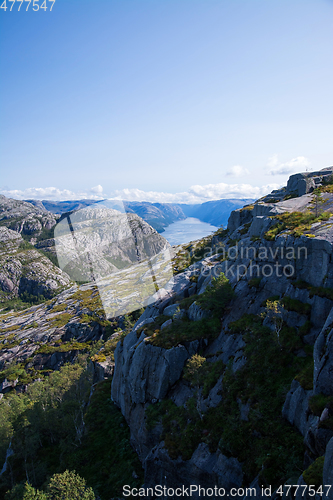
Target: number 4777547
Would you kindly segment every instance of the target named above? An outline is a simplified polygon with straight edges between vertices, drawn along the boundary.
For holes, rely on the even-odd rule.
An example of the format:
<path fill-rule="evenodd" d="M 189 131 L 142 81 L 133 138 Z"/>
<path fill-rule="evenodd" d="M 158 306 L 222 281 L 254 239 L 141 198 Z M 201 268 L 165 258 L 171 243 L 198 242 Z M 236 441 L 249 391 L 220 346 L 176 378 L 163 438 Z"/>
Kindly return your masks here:
<path fill-rule="evenodd" d="M 46 10 L 52 11 L 54 4 L 56 0 L 4 0 L 1 4 L 0 8 L 4 11 L 12 11 L 15 4 L 17 4 L 17 10 L 20 11 L 23 4 L 22 10 L 28 10 L 32 2 L 32 10 L 35 11 L 41 10 L 48 11 Z"/>

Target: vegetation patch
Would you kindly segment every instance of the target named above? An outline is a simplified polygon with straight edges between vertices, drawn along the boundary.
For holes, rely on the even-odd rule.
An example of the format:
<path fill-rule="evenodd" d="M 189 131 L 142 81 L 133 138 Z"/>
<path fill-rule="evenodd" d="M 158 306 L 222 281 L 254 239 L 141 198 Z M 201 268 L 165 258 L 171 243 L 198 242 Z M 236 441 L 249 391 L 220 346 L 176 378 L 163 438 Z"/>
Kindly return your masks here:
<path fill-rule="evenodd" d="M 47 299 L 42 295 L 37 295 L 37 296 L 29 294 L 26 292 L 19 297 L 11 299 L 7 299 L 0 301 L 0 305 L 2 309 L 0 314 L 5 314 L 11 311 L 15 312 L 24 310 L 36 305 L 43 303 Z"/>
<path fill-rule="evenodd" d="M 326 287 L 320 286 L 321 287 L 316 287 L 311 285 L 305 281 L 301 280 L 296 280 L 298 281 L 291 281 L 292 285 L 296 288 L 303 289 L 308 289 L 310 298 L 316 295 L 317 296 L 324 298 L 328 298 L 329 300 L 333 300 L 333 288 Z"/>
<path fill-rule="evenodd" d="M 313 388 L 313 375 L 314 365 L 313 360 L 307 364 L 295 378 L 300 384 L 304 390 L 312 390 Z"/>
<path fill-rule="evenodd" d="M 291 192 L 291 193 L 284 196 L 283 200 L 285 201 L 289 199 L 297 198 L 298 196 L 298 192 L 296 191 L 295 191 Z"/>
<path fill-rule="evenodd" d="M 204 238 L 196 242 L 192 242 L 188 245 L 182 248 L 176 255 L 173 260 L 173 264 L 174 272 L 178 274 L 183 271 L 191 265 L 205 258 L 209 257 L 213 254 L 212 245 L 212 241 L 213 235 L 206 238 Z"/>
<path fill-rule="evenodd" d="M 312 413 L 315 415 L 320 417 L 322 413 L 325 408 L 328 408 L 330 412 L 332 412 L 333 415 L 333 396 L 329 396 L 322 394 L 318 394 L 312 396 L 309 401 L 309 407 Z"/>
<path fill-rule="evenodd" d="M 239 232 L 242 236 L 243 235 L 247 233 L 251 225 L 251 222 L 244 224 L 244 226 L 241 230 L 240 228 Z"/>
<path fill-rule="evenodd" d="M 300 300 L 296 299 L 292 299 L 292 298 L 288 296 L 284 296 L 281 300 L 281 302 L 286 310 L 289 311 L 293 311 L 303 315 L 310 315 L 311 313 L 311 305 L 300 301 Z"/>
<path fill-rule="evenodd" d="M 102 348 L 95 354 L 91 355 L 91 360 L 97 362 L 104 362 L 109 357 L 113 363 L 114 361 L 114 352 L 118 343 L 118 342 L 122 340 L 126 334 L 123 332 L 117 336 L 114 337 L 105 342 Z"/>
<path fill-rule="evenodd" d="M 158 347 L 171 348 L 181 343 L 201 339 L 207 339 L 214 338 L 220 333 L 220 321 L 228 304 L 234 296 L 234 292 L 228 280 L 222 272 L 219 277 L 212 280 L 212 284 L 205 290 L 205 292 L 196 299 L 199 306 L 212 312 L 212 317 L 199 320 L 200 321 L 178 320 L 174 320 L 170 326 L 160 329 L 159 326 L 165 321 L 165 317 L 161 319 L 161 315 L 154 323 L 142 328 L 150 338 L 146 341 Z M 142 331 L 141 329 L 138 334 Z"/>
<path fill-rule="evenodd" d="M 224 371 L 225 367 L 224 363 L 220 360 L 213 362 L 207 362 L 206 358 L 203 357 L 195 353 L 187 362 L 184 368 L 184 379 L 190 383 L 194 387 L 202 387 L 202 394 L 204 398 L 208 397 L 210 390 L 214 387 L 218 380 L 220 376 Z"/>
<path fill-rule="evenodd" d="M 150 336 L 146 341 L 155 346 L 169 349 L 185 342 L 190 342 L 195 340 L 216 338 L 220 331 L 220 321 L 216 318 L 209 318 L 193 322 L 188 320 L 174 320 L 171 325 L 162 329 L 158 329 L 152 330 L 152 324 L 149 325 L 149 328 L 144 329 L 147 336 Z"/>
<path fill-rule="evenodd" d="M 228 241 L 228 242 L 229 247 L 233 247 L 238 245 L 236 244 L 241 240 L 238 238 L 233 238 L 235 239 L 230 238 Z"/>
<path fill-rule="evenodd" d="M 303 475 L 304 481 L 309 485 L 313 485 L 318 488 L 322 485 L 323 481 L 323 472 L 324 462 L 324 458 L 323 456 L 318 458 L 310 465 L 308 469 L 304 471 L 302 475 Z"/>
<path fill-rule="evenodd" d="M 254 205 L 252 204 L 245 206 L 239 210 L 242 212 L 243 211 L 249 211 L 253 209 L 254 207 Z"/>
<path fill-rule="evenodd" d="M 67 305 L 65 304 L 59 304 L 55 306 L 52 309 L 52 313 L 59 312 L 61 312 L 67 309 Z"/>
<path fill-rule="evenodd" d="M 312 326 L 312 324 L 310 320 L 308 320 L 300 327 L 299 328 L 299 333 L 302 337 L 310 333 Z"/>
<path fill-rule="evenodd" d="M 34 353 L 37 354 L 51 354 L 57 352 L 83 351 L 91 348 L 91 344 L 90 341 L 88 342 L 67 342 L 61 343 L 58 345 L 51 345 L 47 344 L 40 346 L 38 350 Z"/>
<path fill-rule="evenodd" d="M 72 319 L 73 315 L 69 313 L 64 313 L 54 318 L 48 318 L 47 320 L 50 324 L 51 327 L 59 328 L 68 324 L 71 319 Z"/>
<path fill-rule="evenodd" d="M 274 225 L 264 234 L 264 238 L 269 241 L 275 240 L 276 236 L 282 232 L 287 230 L 292 236 L 299 237 L 311 229 L 311 225 L 317 222 L 327 221 L 331 216 L 332 214 L 328 212 L 324 212 L 319 215 L 317 215 L 309 211 L 305 212 L 290 212 L 278 215 L 271 216 L 271 217 L 280 221 Z"/>
<path fill-rule="evenodd" d="M 249 287 L 255 287 L 257 290 L 260 286 L 260 285 L 262 278 L 260 277 L 255 277 L 251 279 L 248 282 Z"/>

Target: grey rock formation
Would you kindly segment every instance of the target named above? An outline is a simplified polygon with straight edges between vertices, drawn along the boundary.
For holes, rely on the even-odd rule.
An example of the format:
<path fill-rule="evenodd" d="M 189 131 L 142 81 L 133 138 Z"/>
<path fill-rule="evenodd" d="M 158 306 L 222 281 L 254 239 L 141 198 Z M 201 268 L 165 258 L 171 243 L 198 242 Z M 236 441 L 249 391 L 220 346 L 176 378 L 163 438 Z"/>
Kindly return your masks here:
<path fill-rule="evenodd" d="M 189 308 L 187 312 L 188 318 L 192 321 L 196 321 L 209 317 L 210 315 L 209 311 L 203 309 L 194 301 Z"/>
<path fill-rule="evenodd" d="M 25 296 L 25 294 L 35 296 L 42 295 L 46 298 L 52 297 L 55 293 L 59 293 L 64 288 L 70 286 L 71 282 L 69 276 L 58 268 L 46 257 L 33 248 L 34 247 L 25 243 L 20 234 L 5 227 L 0 227 L 0 300 L 3 301 L 19 296 Z"/>
<path fill-rule="evenodd" d="M 1 225 L 30 237 L 35 237 L 39 235 L 43 229 L 51 229 L 56 223 L 57 217 L 53 214 L 26 202 L 7 198 L 0 194 L 0 219 Z"/>
<path fill-rule="evenodd" d="M 308 409 L 308 402 L 314 391 L 307 391 L 302 388 L 298 381 L 294 380 L 288 393 L 282 410 L 282 416 L 288 420 L 293 426 L 294 424 L 304 437 L 310 425 L 318 421 L 318 417 L 309 416 Z"/>
<path fill-rule="evenodd" d="M 169 488 L 177 488 L 181 485 L 189 489 L 192 484 L 192 498 L 200 498 L 199 491 L 199 485 L 203 488 L 211 488 L 215 486 L 219 488 L 225 488 L 228 492 L 232 488 L 236 488 L 241 486 L 243 478 L 243 474 L 241 464 L 234 458 L 228 458 L 220 452 L 210 454 L 207 444 L 201 443 L 193 454 L 189 461 L 184 461 L 179 458 L 175 460 L 171 460 L 166 449 L 165 450 L 163 441 L 158 446 L 151 450 L 144 463 L 145 469 L 145 487 L 153 487 L 157 484 L 166 486 Z"/>
<path fill-rule="evenodd" d="M 329 442 L 326 449 L 324 466 L 323 473 L 323 484 L 326 485 L 333 485 L 333 437 Z M 325 497 L 329 500 L 333 500 L 333 493 L 331 490 L 333 489 L 332 487 L 329 491 L 328 495 Z"/>
<path fill-rule="evenodd" d="M 333 320 L 333 308 L 329 314 L 321 331 L 316 341 L 314 348 L 314 393 L 317 394 L 322 393 L 328 395 L 333 395 Z"/>

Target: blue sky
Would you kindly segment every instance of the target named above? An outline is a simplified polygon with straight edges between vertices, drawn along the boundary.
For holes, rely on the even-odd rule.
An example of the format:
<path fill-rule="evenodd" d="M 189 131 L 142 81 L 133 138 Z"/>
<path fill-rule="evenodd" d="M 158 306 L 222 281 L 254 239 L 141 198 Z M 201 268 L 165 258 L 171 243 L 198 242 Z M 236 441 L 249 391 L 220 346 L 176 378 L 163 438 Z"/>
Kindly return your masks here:
<path fill-rule="evenodd" d="M 60 199 L 118 196 L 129 199 L 196 202 L 227 197 L 257 197 L 286 182 L 289 173 L 323 168 L 333 164 L 333 104 L 332 93 L 333 69 L 333 0 L 56 0 L 52 12 L 41 10 L 34 12 L 31 5 L 26 13 L 27 2 L 18 13 L 18 3 L 14 4 L 12 11 L 0 9 L 0 192 L 11 197 Z"/>

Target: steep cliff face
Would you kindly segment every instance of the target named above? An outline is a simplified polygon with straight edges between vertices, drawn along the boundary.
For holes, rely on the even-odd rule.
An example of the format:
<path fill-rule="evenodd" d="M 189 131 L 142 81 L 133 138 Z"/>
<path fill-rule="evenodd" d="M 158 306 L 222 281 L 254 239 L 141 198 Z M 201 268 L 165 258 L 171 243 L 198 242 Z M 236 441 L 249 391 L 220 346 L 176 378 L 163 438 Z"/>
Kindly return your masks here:
<path fill-rule="evenodd" d="M 302 174 L 289 181 L 288 188 L 231 214 L 227 231 L 217 233 L 206 250 L 204 259 L 194 264 L 177 276 L 178 288 L 174 288 L 164 299 L 147 308 L 133 330 L 117 348 L 115 354 L 115 372 L 112 387 L 112 398 L 120 407 L 130 427 L 133 444 L 145 468 L 147 487 L 162 484 L 171 487 L 181 484 L 216 485 L 229 489 L 233 486 L 271 484 L 275 487 L 287 481 L 310 481 L 312 464 L 321 456 L 316 480 L 330 485 L 331 477 L 333 426 L 333 354 L 332 350 L 333 320 L 333 268 L 332 257 L 333 227 L 331 186 L 328 169 L 312 175 Z M 307 183 L 321 188 L 321 195 L 310 194 L 307 187 L 302 196 L 288 197 L 305 178 Z M 298 480 L 300 470 L 305 472 Z M 223 273 L 229 281 L 222 280 Z"/>

